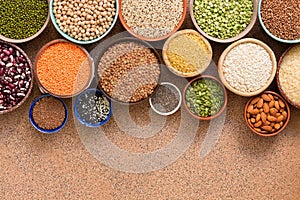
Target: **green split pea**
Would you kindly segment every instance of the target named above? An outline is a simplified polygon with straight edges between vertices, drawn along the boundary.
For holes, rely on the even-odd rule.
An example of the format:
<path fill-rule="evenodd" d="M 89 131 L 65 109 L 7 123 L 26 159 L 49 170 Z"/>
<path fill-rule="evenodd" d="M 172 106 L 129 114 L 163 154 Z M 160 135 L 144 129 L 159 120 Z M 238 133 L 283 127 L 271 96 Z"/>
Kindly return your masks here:
<path fill-rule="evenodd" d="M 27 38 L 33 35 L 39 31 L 42 27 L 47 19 L 48 11 L 48 5 L 47 0 L 15 0 L 11 1 L 7 0 L 0 0 L 0 34 L 7 38 L 16 39 L 22 39 Z"/>
<path fill-rule="evenodd" d="M 206 117 L 211 116 L 215 114 L 221 109 L 223 105 L 225 100 L 224 97 L 224 93 L 223 89 L 219 83 L 213 80 L 209 79 L 201 79 L 194 81 L 188 88 L 185 97 L 187 106 L 191 112 L 198 116 L 202 117 Z"/>
<path fill-rule="evenodd" d="M 194 15 L 195 19 L 200 28 L 209 35 L 216 38 L 221 39 L 227 39 L 235 36 L 244 31 L 250 22 L 252 17 L 253 9 L 253 0 L 195 0 L 193 5 Z"/>

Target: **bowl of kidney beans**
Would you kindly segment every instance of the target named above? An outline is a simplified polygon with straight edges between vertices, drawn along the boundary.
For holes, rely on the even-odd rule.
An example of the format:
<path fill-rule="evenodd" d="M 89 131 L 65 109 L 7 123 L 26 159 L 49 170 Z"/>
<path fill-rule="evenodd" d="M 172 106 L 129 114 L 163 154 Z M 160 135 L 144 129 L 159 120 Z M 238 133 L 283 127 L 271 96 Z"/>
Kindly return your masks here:
<path fill-rule="evenodd" d="M 29 95 L 32 89 L 33 85 L 32 68 L 32 64 L 30 60 L 24 51 L 16 45 L 0 41 L 0 114 L 2 114 L 13 111 L 19 107 L 25 102 Z"/>

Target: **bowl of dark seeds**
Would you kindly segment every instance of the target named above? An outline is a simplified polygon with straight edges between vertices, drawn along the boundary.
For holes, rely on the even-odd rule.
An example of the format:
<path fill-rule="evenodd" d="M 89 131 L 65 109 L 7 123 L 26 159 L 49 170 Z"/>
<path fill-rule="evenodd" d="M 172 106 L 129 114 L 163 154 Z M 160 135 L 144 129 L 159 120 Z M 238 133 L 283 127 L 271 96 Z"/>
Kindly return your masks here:
<path fill-rule="evenodd" d="M 300 22 L 299 18 L 300 12 L 300 5 L 299 0 L 288 0 L 290 1 L 283 0 L 279 0 L 275 1 L 271 0 L 260 0 L 258 8 L 258 15 L 259 21 L 262 27 L 267 34 L 272 38 L 280 42 L 289 44 L 294 43 L 300 43 Z"/>
<path fill-rule="evenodd" d="M 8 42 L 15 43 L 22 43 L 27 42 L 35 38 L 41 34 L 44 30 L 48 24 L 50 18 L 49 13 L 48 4 L 48 0 L 16 0 L 12 1 L 4 0 L 0 2 L 0 39 Z"/>
<path fill-rule="evenodd" d="M 74 111 L 75 115 L 80 122 L 84 125 L 90 127 L 96 127 L 101 126 L 108 122 L 112 114 L 112 105 L 110 99 L 108 99 L 99 89 L 93 88 L 91 88 L 86 90 L 78 96 L 77 97 L 75 101 L 74 107 Z"/>
<path fill-rule="evenodd" d="M 68 110 L 66 105 L 62 99 L 53 96 L 49 94 L 45 94 L 36 98 L 32 103 L 29 110 L 29 117 L 30 121 L 34 128 L 43 133 L 50 134 L 60 131 L 65 125 L 67 121 L 68 117 Z"/>
<path fill-rule="evenodd" d="M 181 93 L 177 86 L 171 83 L 167 82 L 161 82 L 159 86 L 155 93 L 149 98 L 149 102 L 152 109 L 157 113 L 165 116 L 173 114 L 180 108 L 182 100 L 181 95 Z"/>
<path fill-rule="evenodd" d="M 26 100 L 30 94 L 33 86 L 32 69 L 32 65 L 30 60 L 24 51 L 20 48 L 15 45 L 0 41 L 0 114 L 10 112 L 16 109 L 22 105 Z"/>

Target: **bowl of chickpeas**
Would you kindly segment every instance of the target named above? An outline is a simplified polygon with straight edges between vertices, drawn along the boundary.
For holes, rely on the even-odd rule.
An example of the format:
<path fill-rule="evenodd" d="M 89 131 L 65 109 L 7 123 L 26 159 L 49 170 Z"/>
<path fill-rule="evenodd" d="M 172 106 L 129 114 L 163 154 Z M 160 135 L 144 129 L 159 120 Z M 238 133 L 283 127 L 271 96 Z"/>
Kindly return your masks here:
<path fill-rule="evenodd" d="M 93 1 L 89 0 L 76 0 L 72 1 L 62 0 L 50 0 L 50 17 L 53 24 L 55 28 L 63 37 L 72 42 L 79 44 L 89 44 L 94 43 L 100 40 L 106 36 L 110 32 L 114 26 L 118 18 L 118 0 Z"/>

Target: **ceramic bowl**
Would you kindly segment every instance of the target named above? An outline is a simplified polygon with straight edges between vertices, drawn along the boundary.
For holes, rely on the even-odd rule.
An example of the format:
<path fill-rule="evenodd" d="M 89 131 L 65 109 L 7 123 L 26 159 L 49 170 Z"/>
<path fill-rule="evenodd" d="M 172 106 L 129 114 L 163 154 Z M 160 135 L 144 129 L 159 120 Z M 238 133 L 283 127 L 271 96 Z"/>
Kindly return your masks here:
<path fill-rule="evenodd" d="M 249 99 L 245 106 L 244 111 L 244 119 L 246 123 L 250 130 L 258 135 L 266 137 L 274 136 L 279 134 L 280 133 L 285 129 L 289 122 L 290 118 L 290 109 L 288 104 L 284 99 L 283 97 L 276 93 L 272 91 L 264 91 L 264 92 L 257 96 L 255 96 Z M 282 127 L 278 130 L 274 132 L 270 133 L 263 133 L 256 130 L 253 124 L 249 123 L 247 115 L 247 110 L 252 101 L 257 97 L 258 97 L 262 94 L 270 94 L 274 96 L 276 96 L 284 103 L 286 107 L 287 117 Z"/>
<path fill-rule="evenodd" d="M 130 28 L 126 22 L 122 13 L 122 0 L 119 0 L 119 18 L 121 23 L 126 30 L 132 35 L 137 38 L 142 39 L 140 40 L 151 41 L 159 41 L 167 38 L 173 34 L 180 28 L 183 23 L 185 19 L 187 7 L 187 2 L 186 0 L 182 0 L 183 2 L 183 12 L 181 18 L 179 22 L 172 31 L 165 35 L 160 37 L 154 38 L 148 38 L 143 36 L 136 33 Z"/>
<path fill-rule="evenodd" d="M 250 32 L 250 31 L 253 27 L 255 23 L 257 18 L 257 14 L 258 4 L 257 0 L 253 0 L 253 11 L 251 19 L 248 25 L 245 29 L 245 30 L 241 32 L 237 35 L 233 37 L 225 39 L 221 39 L 211 36 L 201 29 L 196 20 L 194 16 L 194 0 L 191 0 L 190 3 L 189 10 L 190 8 L 190 16 L 193 23 L 195 27 L 202 35 L 210 40 L 220 43 L 228 43 L 233 42 L 243 37 L 248 33 Z"/>
<path fill-rule="evenodd" d="M 33 86 L 34 79 L 33 76 L 33 69 L 32 64 L 27 54 L 19 47 L 13 44 L 2 41 L 0 41 L 0 45 L 2 45 L 4 44 L 9 46 L 17 50 L 23 55 L 27 62 L 29 66 L 31 73 L 31 79 L 30 83 L 28 87 L 28 90 L 26 94 L 19 103 L 12 107 L 8 109 L 0 110 L 0 114 L 8 113 L 12 111 L 13 111 L 21 106 L 27 100 L 31 93 Z M 1 81 L 3 81 L 4 79 L 4 75 L 2 78 L 1 76 Z M 2 89 L 0 92 L 0 95 L 2 95 Z M 2 54 L 1 52 L 0 55 Z M 1 62 L 1 58 L 0 60 Z M 0 68 L 2 68 L 1 66 Z M 3 80 L 2 79 L 3 77 Z"/>
<path fill-rule="evenodd" d="M 206 120 L 211 120 L 221 115 L 222 113 L 225 109 L 227 105 L 228 99 L 226 88 L 223 85 L 217 78 L 209 75 L 201 75 L 203 76 L 199 76 L 191 80 L 186 86 L 183 93 L 183 102 L 184 106 L 186 109 L 190 114 L 190 115 L 199 120 L 203 120 L 208 121 Z M 189 108 L 187 105 L 186 96 L 187 89 L 189 88 L 192 83 L 196 81 L 201 80 L 202 79 L 206 79 L 215 81 L 222 89 L 224 94 L 224 101 L 222 106 L 219 110 L 218 112 L 213 115 L 208 116 L 206 117 L 202 117 L 193 113 Z"/>
<path fill-rule="evenodd" d="M 47 134 L 50 134 L 55 133 L 59 131 L 65 126 L 68 119 L 68 109 L 66 105 L 62 99 L 55 97 L 49 94 L 44 94 L 34 99 L 30 106 L 29 111 L 29 119 L 33 127 L 40 132 Z M 33 117 L 33 109 L 36 103 L 43 98 L 48 98 L 46 97 L 51 97 L 55 98 L 61 102 L 62 103 L 65 110 L 65 118 L 60 126 L 56 128 L 51 130 L 47 130 L 40 127 L 38 125 L 34 120 Z"/>
<path fill-rule="evenodd" d="M 262 19 L 261 11 L 262 1 L 264 0 L 259 0 L 258 9 L 258 17 L 260 24 L 265 32 L 272 38 L 277 41 L 280 42 L 290 44 L 300 43 L 300 39 L 292 40 L 290 40 L 282 39 L 272 34 L 267 28 L 264 24 L 263 20 Z"/>
<path fill-rule="evenodd" d="M 178 87 L 173 84 L 169 82 L 163 82 L 161 83 L 160 84 L 160 85 L 165 86 L 173 90 L 176 95 L 177 97 L 178 95 L 178 100 L 179 100 L 178 104 L 172 111 L 168 112 L 162 112 L 158 110 L 157 109 L 153 103 L 152 101 L 153 101 L 151 97 L 149 98 L 149 102 L 152 109 L 154 111 L 158 114 L 161 115 L 166 116 L 174 114 L 180 107 L 182 102 L 182 97 L 181 92 Z"/>
<path fill-rule="evenodd" d="M 177 32 L 168 38 L 163 47 L 162 56 L 163 54 L 163 59 L 166 65 L 171 72 L 179 76 L 184 77 L 193 77 L 199 75 L 207 69 L 211 61 L 213 52 L 210 44 L 205 38 L 196 31 L 191 29 L 186 29 Z M 177 37 L 182 35 L 186 35 L 187 34 L 193 34 L 200 38 L 203 42 L 205 45 L 208 52 L 208 58 L 209 62 L 207 62 L 207 64 L 201 68 L 195 71 L 194 72 L 184 73 L 174 68 L 170 62 L 169 58 L 167 54 L 170 43 Z M 191 48 L 189 47 L 188 47 L 184 44 L 177 44 L 180 45 L 183 49 L 186 48 Z"/>
<path fill-rule="evenodd" d="M 275 77 L 277 67 L 277 63 L 275 55 L 272 49 L 267 45 L 261 41 L 253 38 L 246 38 L 237 41 L 233 43 L 224 50 L 219 59 L 218 64 L 218 73 L 221 80 L 227 89 L 236 94 L 241 96 L 248 97 L 257 95 L 261 93 L 267 89 L 274 79 Z M 252 92 L 242 92 L 231 86 L 225 78 L 224 76 L 223 65 L 226 57 L 231 50 L 235 47 L 239 45 L 245 43 L 251 43 L 259 45 L 265 49 L 268 53 L 270 57 L 272 64 L 272 69 L 271 74 L 268 80 L 264 86 L 257 90 Z M 256 60 L 256 57 L 252 58 Z"/>
<path fill-rule="evenodd" d="M 49 22 L 50 18 L 49 9 L 48 12 L 46 20 L 41 28 L 33 35 L 29 37 L 22 39 L 16 39 L 8 38 L 0 34 L 0 40 L 6 41 L 12 43 L 24 43 L 34 39 L 40 35 L 45 29 L 47 26 Z M 46 3 L 49 4 L 49 0 L 44 0 L 48 2 Z"/>
<path fill-rule="evenodd" d="M 111 31 L 115 25 L 118 18 L 118 11 L 119 7 L 118 4 L 118 0 L 115 0 L 116 15 L 115 13 L 115 15 L 112 23 L 105 33 L 94 39 L 90 40 L 82 41 L 84 40 L 78 40 L 72 37 L 66 33 L 62 30 L 60 28 L 56 21 L 56 18 L 53 12 L 53 6 L 54 0 L 50 0 L 50 7 L 49 5 L 50 12 L 50 16 L 52 23 L 59 34 L 60 34 L 66 39 L 74 43 L 81 44 L 91 44 L 96 42 L 102 39 L 109 34 L 110 30 Z"/>

